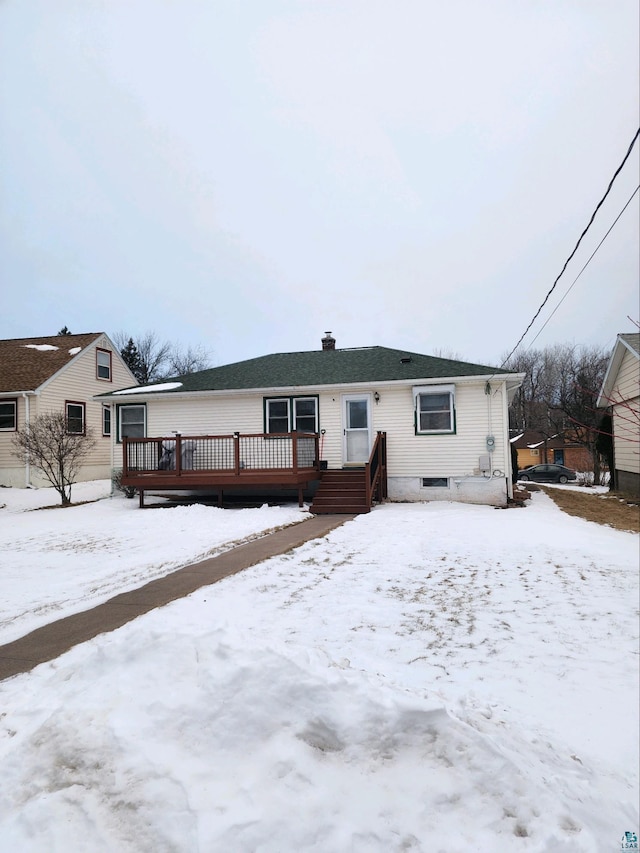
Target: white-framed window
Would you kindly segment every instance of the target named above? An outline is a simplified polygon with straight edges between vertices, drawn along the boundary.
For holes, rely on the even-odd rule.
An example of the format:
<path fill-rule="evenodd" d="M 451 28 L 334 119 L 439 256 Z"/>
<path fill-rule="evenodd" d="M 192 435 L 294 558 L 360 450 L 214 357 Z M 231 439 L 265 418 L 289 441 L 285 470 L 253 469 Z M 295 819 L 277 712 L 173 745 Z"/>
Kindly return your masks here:
<path fill-rule="evenodd" d="M 121 441 L 124 437 L 133 438 L 142 438 L 146 437 L 146 405 L 142 404 L 118 405 L 118 440 Z"/>
<path fill-rule="evenodd" d="M 290 400 L 287 398 L 279 399 L 266 399 L 266 427 L 265 432 L 270 434 L 273 433 L 286 433 L 290 431 L 289 425 L 290 423 Z"/>
<path fill-rule="evenodd" d="M 96 350 L 96 375 L 99 380 L 111 381 L 112 375 L 112 355 L 111 351 L 98 348 Z"/>
<path fill-rule="evenodd" d="M 423 488 L 449 488 L 449 479 L 446 477 L 422 477 L 421 480 L 421 484 Z"/>
<path fill-rule="evenodd" d="M 106 437 L 111 435 L 111 407 L 108 405 L 102 405 L 102 435 Z"/>
<path fill-rule="evenodd" d="M 0 400 L 0 431 L 16 431 L 17 427 L 17 399 L 12 399 L 8 400 Z"/>
<path fill-rule="evenodd" d="M 286 433 L 294 431 L 313 433 L 318 433 L 318 397 L 284 397 L 280 398 L 265 398 L 265 430 L 266 434 L 277 433 Z"/>
<path fill-rule="evenodd" d="M 313 433 L 318 433 L 318 397 L 309 397 L 307 398 L 293 398 L 293 430 L 300 432 Z"/>
<path fill-rule="evenodd" d="M 86 404 L 78 402 L 68 401 L 65 404 L 66 429 L 68 434 L 81 435 L 85 433 L 86 415 Z"/>
<path fill-rule="evenodd" d="M 455 385 L 435 385 L 433 386 L 417 386 L 413 388 L 413 392 L 415 408 L 415 426 L 417 434 L 438 434 L 455 432 Z"/>

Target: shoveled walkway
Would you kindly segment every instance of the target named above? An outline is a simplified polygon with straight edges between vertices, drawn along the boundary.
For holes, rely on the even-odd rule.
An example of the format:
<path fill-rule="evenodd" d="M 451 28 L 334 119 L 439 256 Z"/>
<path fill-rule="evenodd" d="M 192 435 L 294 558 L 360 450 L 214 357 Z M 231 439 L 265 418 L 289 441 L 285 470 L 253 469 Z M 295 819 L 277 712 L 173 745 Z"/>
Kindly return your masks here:
<path fill-rule="evenodd" d="M 74 614 L 37 629 L 16 641 L 0 646 L 0 680 L 28 671 L 41 663 L 52 660 L 76 645 L 117 628 L 151 610 L 188 595 L 201 587 L 211 584 L 269 558 L 286 552 L 316 538 L 320 538 L 353 517 L 352 515 L 318 515 L 248 542 L 219 555 L 185 567 L 152 581 L 137 589 L 120 594 L 89 610 Z"/>

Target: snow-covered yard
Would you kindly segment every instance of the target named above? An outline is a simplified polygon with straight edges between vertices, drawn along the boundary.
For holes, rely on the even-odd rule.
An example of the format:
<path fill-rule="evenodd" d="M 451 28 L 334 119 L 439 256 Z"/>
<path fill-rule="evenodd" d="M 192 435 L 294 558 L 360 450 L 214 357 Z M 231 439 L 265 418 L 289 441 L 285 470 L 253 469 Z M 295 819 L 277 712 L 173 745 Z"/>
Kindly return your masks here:
<path fill-rule="evenodd" d="M 74 649 L 55 661 L 0 684 L 0 851 L 118 851 L 387 853 L 391 851 L 590 851 L 620 850 L 624 832 L 638 833 L 638 537 L 566 516 L 541 492 L 527 508 L 507 511 L 453 504 L 387 505 L 347 523 L 324 538 L 247 570 Z M 52 618 L 83 608 L 160 573 L 266 529 L 304 519 L 297 507 L 227 510 L 199 507 L 137 511 L 135 502 L 117 498 L 66 510 L 21 512 L 45 494 L 1 490 L 2 643 Z"/>

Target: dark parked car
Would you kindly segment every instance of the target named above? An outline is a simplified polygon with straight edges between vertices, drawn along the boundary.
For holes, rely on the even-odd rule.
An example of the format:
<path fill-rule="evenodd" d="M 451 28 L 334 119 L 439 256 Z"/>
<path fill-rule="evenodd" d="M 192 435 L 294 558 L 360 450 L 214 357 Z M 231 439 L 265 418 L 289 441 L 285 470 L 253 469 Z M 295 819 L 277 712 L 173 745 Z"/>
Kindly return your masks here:
<path fill-rule="evenodd" d="M 558 464 L 541 464 L 532 466 L 518 472 L 518 480 L 523 481 L 564 483 L 577 480 L 577 475 L 575 471 Z"/>

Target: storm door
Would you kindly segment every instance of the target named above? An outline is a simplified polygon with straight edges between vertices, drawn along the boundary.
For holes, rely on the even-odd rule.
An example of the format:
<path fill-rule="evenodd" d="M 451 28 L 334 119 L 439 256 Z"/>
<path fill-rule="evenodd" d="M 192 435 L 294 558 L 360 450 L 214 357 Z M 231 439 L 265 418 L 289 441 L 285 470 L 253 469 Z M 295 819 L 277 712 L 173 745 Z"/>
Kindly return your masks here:
<path fill-rule="evenodd" d="M 343 430 L 344 434 L 343 449 L 343 459 L 345 465 L 352 465 L 363 464 L 368 461 L 371 447 L 371 430 L 370 395 L 351 395 L 343 397 Z"/>

